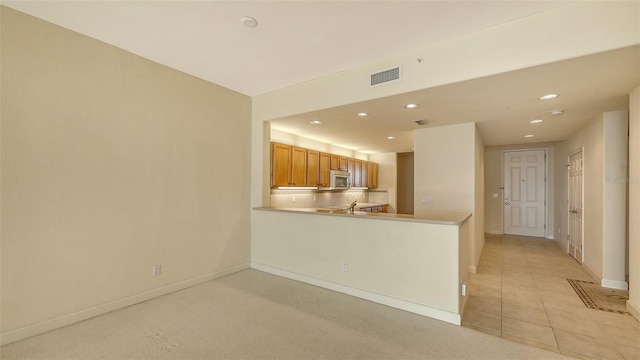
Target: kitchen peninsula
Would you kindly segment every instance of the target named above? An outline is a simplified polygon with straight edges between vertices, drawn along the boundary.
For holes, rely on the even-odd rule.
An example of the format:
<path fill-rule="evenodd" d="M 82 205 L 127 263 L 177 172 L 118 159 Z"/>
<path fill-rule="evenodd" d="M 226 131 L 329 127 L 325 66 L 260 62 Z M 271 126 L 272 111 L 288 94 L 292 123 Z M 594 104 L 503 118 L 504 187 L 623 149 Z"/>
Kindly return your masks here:
<path fill-rule="evenodd" d="M 326 211 L 310 208 L 296 208 L 288 209 L 259 207 L 252 210 L 252 268 L 366 299 L 372 301 L 455 324 L 460 324 L 466 297 L 461 295 L 461 288 L 468 278 L 469 255 L 468 251 L 469 213 L 446 213 L 417 217 L 409 215 L 340 210 L 336 211 Z"/>

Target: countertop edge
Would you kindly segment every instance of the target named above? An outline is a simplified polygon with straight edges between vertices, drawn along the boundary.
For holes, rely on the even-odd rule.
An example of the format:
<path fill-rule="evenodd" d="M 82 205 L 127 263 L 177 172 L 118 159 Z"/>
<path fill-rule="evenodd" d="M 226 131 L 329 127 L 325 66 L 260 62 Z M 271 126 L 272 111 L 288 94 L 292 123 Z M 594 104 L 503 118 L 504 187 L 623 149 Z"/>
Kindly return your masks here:
<path fill-rule="evenodd" d="M 442 225 L 453 225 L 460 226 L 470 218 L 472 214 L 470 213 L 452 213 L 442 214 L 440 219 L 417 218 L 412 215 L 389 213 L 378 213 L 360 212 L 356 215 L 347 213 L 338 213 L 318 212 L 313 209 L 301 208 L 282 208 L 260 207 L 253 207 L 252 210 L 263 211 L 268 211 L 292 213 L 311 215 L 332 216 L 358 218 L 379 220 L 396 221 L 437 224 Z"/>

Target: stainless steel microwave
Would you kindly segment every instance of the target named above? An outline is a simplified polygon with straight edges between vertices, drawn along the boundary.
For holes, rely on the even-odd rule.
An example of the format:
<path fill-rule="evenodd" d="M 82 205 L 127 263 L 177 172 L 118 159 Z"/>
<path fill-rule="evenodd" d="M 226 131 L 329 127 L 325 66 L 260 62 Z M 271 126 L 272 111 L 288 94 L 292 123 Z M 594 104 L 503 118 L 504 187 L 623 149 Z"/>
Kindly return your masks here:
<path fill-rule="evenodd" d="M 329 188 L 333 190 L 334 189 L 349 189 L 351 186 L 351 177 L 349 172 L 336 170 L 330 170 L 330 184 Z"/>

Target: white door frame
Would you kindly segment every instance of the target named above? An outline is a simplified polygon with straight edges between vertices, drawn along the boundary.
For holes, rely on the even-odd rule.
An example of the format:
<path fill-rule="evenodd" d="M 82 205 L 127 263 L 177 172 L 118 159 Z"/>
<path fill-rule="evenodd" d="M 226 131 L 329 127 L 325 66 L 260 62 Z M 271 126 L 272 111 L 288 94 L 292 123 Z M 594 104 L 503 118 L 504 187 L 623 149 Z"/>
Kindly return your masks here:
<path fill-rule="evenodd" d="M 584 176 L 584 154 L 584 146 L 574 151 L 570 152 L 567 158 L 567 163 L 571 164 L 570 158 L 578 153 L 582 153 L 582 173 L 581 200 L 582 205 L 581 208 L 581 232 L 582 236 L 581 241 L 581 259 L 577 259 L 582 265 L 584 262 L 584 255 L 585 251 L 584 246 L 584 202 L 584 185 L 585 181 Z M 570 165 L 567 165 L 567 207 L 566 211 L 567 215 L 567 243 L 566 250 L 569 255 L 570 251 L 570 239 L 571 219 L 569 199 L 570 184 L 571 180 L 569 174 L 568 175 Z"/>
<path fill-rule="evenodd" d="M 549 194 L 549 182 L 547 181 L 549 172 L 548 170 L 549 162 L 547 158 L 548 154 L 548 148 L 523 148 L 521 149 L 511 149 L 502 151 L 501 160 L 501 181 L 502 185 L 500 189 L 502 190 L 501 203 L 501 208 L 502 220 L 501 224 L 502 228 L 502 234 L 504 234 L 504 222 L 505 218 L 504 205 L 505 200 L 504 197 L 504 188 L 505 190 L 504 177 L 505 177 L 504 170 L 505 165 L 504 163 L 505 153 L 510 152 L 514 152 L 531 151 L 540 150 L 544 151 L 545 157 L 544 175 L 545 177 L 545 199 L 544 214 L 545 228 L 544 237 L 549 239 L 553 239 L 553 229 L 549 229 L 549 218 L 548 220 L 549 213 L 548 209 L 550 202 L 548 198 Z M 551 230 L 551 236 L 548 234 Z"/>

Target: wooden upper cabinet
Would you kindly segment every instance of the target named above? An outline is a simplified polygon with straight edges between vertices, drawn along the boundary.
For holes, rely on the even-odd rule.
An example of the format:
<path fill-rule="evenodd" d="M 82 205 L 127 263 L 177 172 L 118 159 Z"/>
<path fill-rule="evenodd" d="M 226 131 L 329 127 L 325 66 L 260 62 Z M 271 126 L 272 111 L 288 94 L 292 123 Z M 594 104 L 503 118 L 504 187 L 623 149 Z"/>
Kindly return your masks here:
<path fill-rule="evenodd" d="M 376 163 L 369 163 L 372 164 L 372 171 L 371 169 L 372 175 L 372 182 L 370 187 L 373 188 L 378 188 L 378 183 L 379 165 Z"/>
<path fill-rule="evenodd" d="M 355 159 L 351 158 L 348 158 L 347 161 L 347 170 L 350 174 L 351 186 L 356 186 L 355 183 L 355 177 L 354 179 L 355 171 Z"/>
<path fill-rule="evenodd" d="M 339 156 L 339 170 L 343 171 L 347 171 L 348 169 L 348 158 L 343 156 Z"/>
<path fill-rule="evenodd" d="M 303 148 L 296 147 L 292 147 L 292 158 L 291 162 L 292 186 L 307 186 L 307 149 Z"/>
<path fill-rule="evenodd" d="M 354 159 L 354 171 L 352 174 L 353 182 L 353 186 L 361 187 L 362 186 L 362 179 L 361 175 L 362 169 L 362 160 L 356 159 Z"/>
<path fill-rule="evenodd" d="M 319 174 L 320 156 L 320 152 L 312 150 L 307 150 L 307 186 L 319 186 Z"/>
<path fill-rule="evenodd" d="M 367 164 L 367 187 L 372 188 L 377 188 L 378 186 L 378 172 L 379 166 L 377 163 L 369 162 Z"/>
<path fill-rule="evenodd" d="M 361 168 L 361 186 L 365 187 L 369 186 L 367 185 L 368 177 L 368 162 L 366 161 L 362 161 Z"/>
<path fill-rule="evenodd" d="M 326 153 L 320 153 L 319 166 L 319 177 L 318 186 L 325 187 L 329 187 L 330 177 L 330 154 Z"/>
<path fill-rule="evenodd" d="M 333 170 L 339 170 L 339 165 L 340 165 L 339 161 L 339 157 L 338 155 L 330 154 L 330 169 Z"/>
<path fill-rule="evenodd" d="M 309 186 L 326 187 L 330 185 L 330 170 L 341 170 L 351 172 L 351 186 L 378 188 L 378 173 L 379 165 L 375 163 L 293 146 L 272 142 L 271 147 L 271 187 L 290 186 Z"/>
<path fill-rule="evenodd" d="M 271 187 L 284 186 L 290 186 L 291 180 L 291 146 L 277 143 L 271 143 Z"/>

